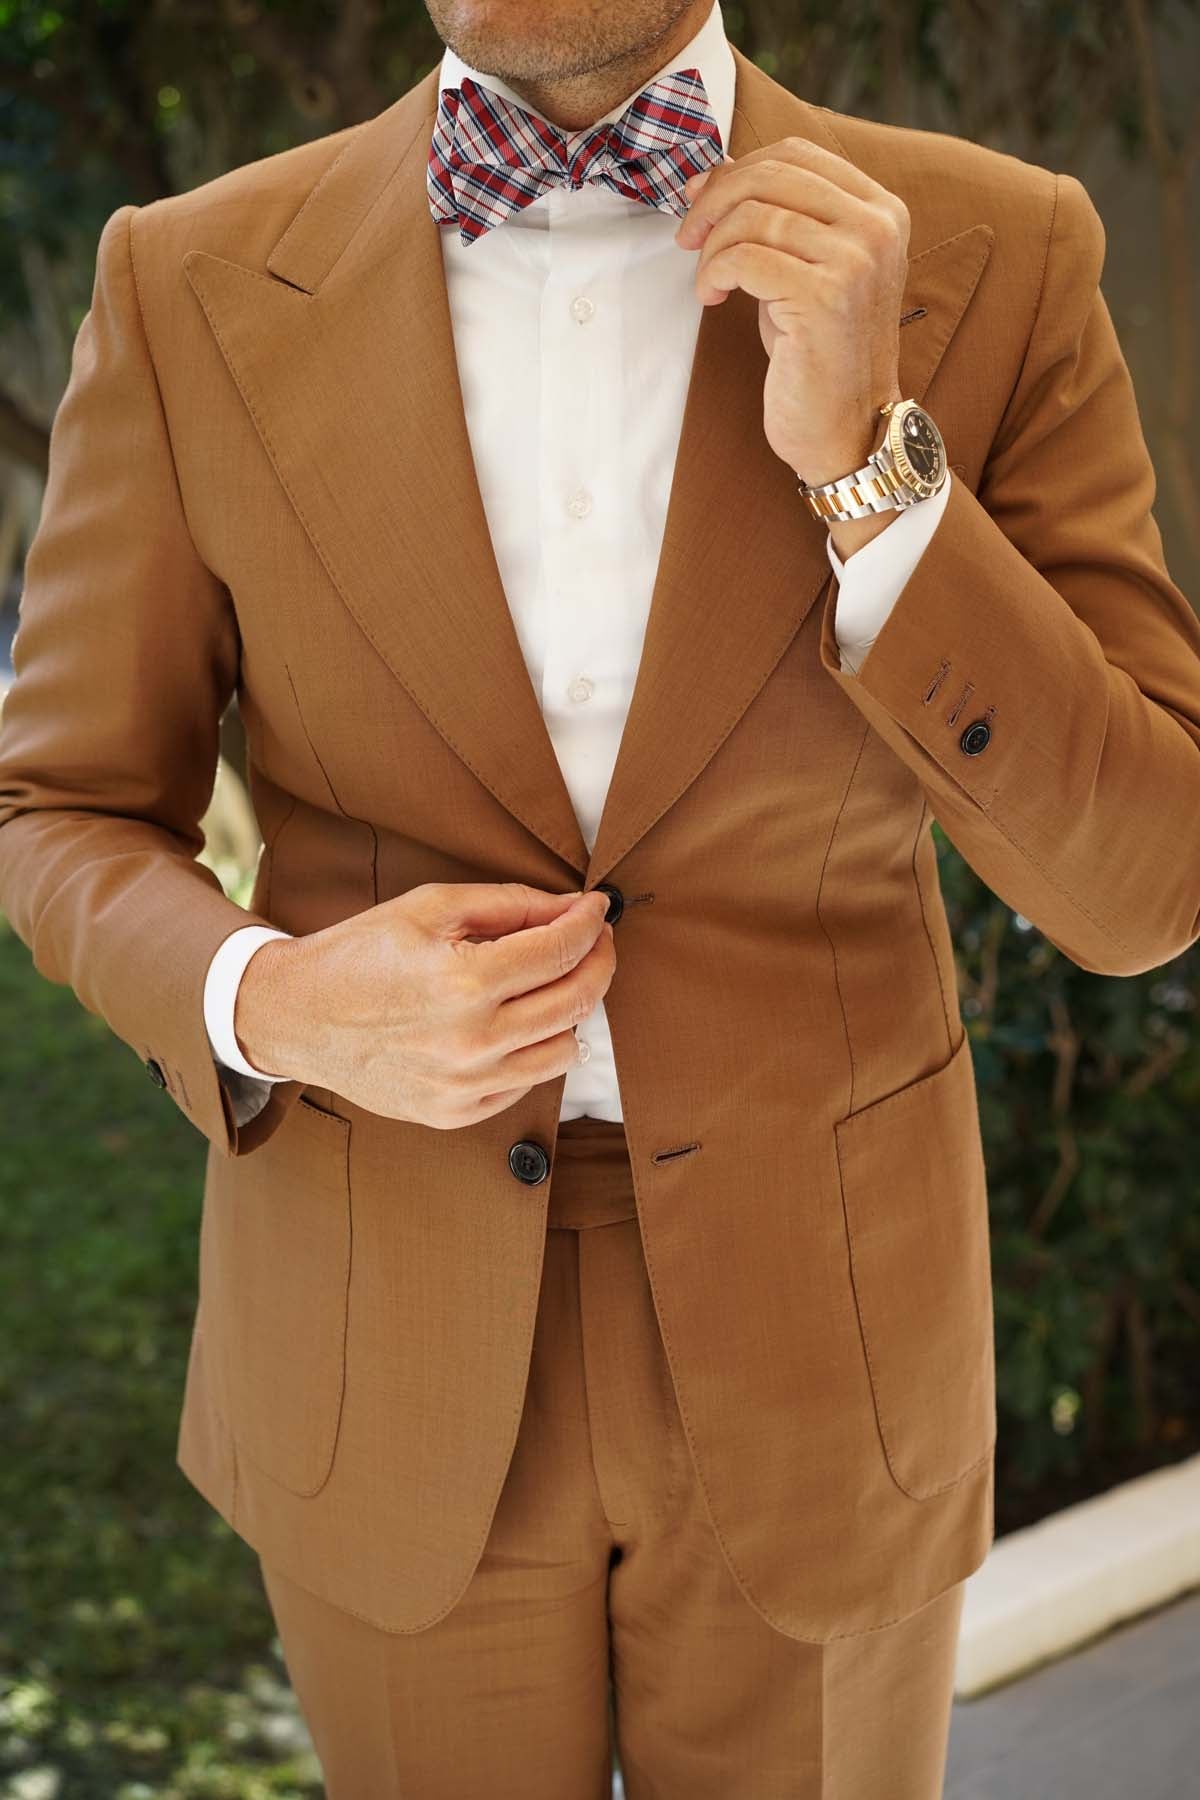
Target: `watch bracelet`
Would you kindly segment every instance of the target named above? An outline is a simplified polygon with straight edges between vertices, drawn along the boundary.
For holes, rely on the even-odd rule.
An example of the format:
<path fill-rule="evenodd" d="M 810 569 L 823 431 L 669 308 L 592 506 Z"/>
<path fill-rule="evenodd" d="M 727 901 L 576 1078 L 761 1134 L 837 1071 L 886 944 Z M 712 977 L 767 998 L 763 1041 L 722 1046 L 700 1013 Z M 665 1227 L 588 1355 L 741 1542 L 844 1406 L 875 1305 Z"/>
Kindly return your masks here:
<path fill-rule="evenodd" d="M 910 496 L 911 490 L 887 468 L 873 467 L 865 477 L 857 470 L 832 482 L 810 486 L 801 479 L 800 492 L 816 518 L 829 521 L 869 517 L 884 512 L 901 509 L 916 502 L 922 496 Z"/>

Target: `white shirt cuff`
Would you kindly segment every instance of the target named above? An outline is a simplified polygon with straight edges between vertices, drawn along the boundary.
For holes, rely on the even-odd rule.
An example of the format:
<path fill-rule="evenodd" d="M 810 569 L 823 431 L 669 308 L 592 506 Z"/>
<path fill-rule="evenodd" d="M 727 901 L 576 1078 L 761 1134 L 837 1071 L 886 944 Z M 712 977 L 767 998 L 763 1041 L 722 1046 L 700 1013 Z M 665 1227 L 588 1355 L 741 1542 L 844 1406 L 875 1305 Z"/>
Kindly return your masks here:
<path fill-rule="evenodd" d="M 856 674 L 928 545 L 945 510 L 953 477 L 948 470 L 946 480 L 937 495 L 899 512 L 897 517 L 882 531 L 843 560 L 834 547 L 832 533 L 827 534 L 826 549 L 838 582 L 833 627 L 843 671 Z"/>
<path fill-rule="evenodd" d="M 254 1067 L 240 1051 L 234 1028 L 234 1017 L 237 991 L 246 966 L 253 954 L 270 939 L 290 937 L 290 933 L 262 926 L 248 926 L 236 930 L 221 943 L 211 961 L 206 975 L 203 1003 L 205 1023 L 214 1057 L 227 1068 L 268 1083 L 288 1079 L 285 1075 L 268 1074 Z"/>

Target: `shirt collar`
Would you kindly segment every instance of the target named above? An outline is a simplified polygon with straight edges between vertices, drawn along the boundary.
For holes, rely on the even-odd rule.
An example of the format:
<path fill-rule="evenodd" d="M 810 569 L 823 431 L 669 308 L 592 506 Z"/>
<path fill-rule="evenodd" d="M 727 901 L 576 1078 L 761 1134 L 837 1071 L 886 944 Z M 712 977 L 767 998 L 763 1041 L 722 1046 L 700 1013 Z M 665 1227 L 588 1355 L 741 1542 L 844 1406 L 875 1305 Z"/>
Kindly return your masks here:
<path fill-rule="evenodd" d="M 717 124 L 723 149 L 728 150 L 735 93 L 736 69 L 725 32 L 720 0 L 714 0 L 711 12 L 697 33 L 677 54 L 650 75 L 591 127 L 615 121 L 638 94 L 653 81 L 678 69 L 697 67 Z M 546 117 L 498 77 L 476 71 L 464 62 L 447 46 L 444 51 L 439 74 L 439 93 L 448 87 L 458 87 L 466 74 L 512 103 L 541 118 Z"/>

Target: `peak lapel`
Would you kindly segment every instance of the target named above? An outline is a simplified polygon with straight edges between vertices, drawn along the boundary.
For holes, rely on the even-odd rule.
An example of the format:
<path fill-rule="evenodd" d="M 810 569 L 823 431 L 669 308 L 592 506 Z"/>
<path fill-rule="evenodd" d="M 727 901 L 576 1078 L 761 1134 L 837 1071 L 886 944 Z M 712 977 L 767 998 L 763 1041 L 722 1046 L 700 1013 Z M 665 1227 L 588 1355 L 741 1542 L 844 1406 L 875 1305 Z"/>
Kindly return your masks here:
<path fill-rule="evenodd" d="M 827 527 L 801 503 L 796 476 L 769 447 L 762 429 L 762 398 L 768 363 L 757 325 L 758 300 L 735 288 L 723 302 L 703 309 L 657 573 L 637 680 L 586 876 L 589 887 L 607 874 L 699 774 L 751 703 L 833 574 L 826 551 Z M 901 308 L 900 381 L 903 395 L 921 399 L 991 252 L 992 230 L 982 223 L 943 240 L 911 259 Z M 817 108 L 788 93 L 734 48 L 737 75 L 729 154 L 735 159 L 791 134 L 808 137 L 845 156 Z"/>
<path fill-rule="evenodd" d="M 458 375 L 438 226 L 431 216 L 424 178 L 439 84 L 436 68 L 401 99 L 358 129 L 318 183 L 268 258 L 269 278 L 203 251 L 190 251 L 183 264 L 284 489 L 334 584 L 365 635 L 436 729 L 497 799 L 576 873 L 587 867 L 586 846 L 527 670 L 496 563 L 474 467 Z"/>

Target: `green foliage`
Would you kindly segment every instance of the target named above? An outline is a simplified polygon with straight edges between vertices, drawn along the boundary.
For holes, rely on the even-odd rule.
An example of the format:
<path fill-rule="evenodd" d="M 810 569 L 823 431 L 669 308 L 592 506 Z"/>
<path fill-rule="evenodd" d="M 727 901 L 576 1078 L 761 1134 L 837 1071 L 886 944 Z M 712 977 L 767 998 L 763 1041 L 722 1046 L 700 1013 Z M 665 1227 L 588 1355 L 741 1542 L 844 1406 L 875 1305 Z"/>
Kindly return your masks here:
<path fill-rule="evenodd" d="M 1108 979 L 1083 971 L 983 887 L 936 829 L 943 887 L 959 962 L 960 999 L 972 1041 L 989 1178 L 1000 1422 L 996 1516 L 1000 1529 L 1120 1478 L 1200 1448 L 1200 1231 L 1195 1122 L 1200 1104 L 1200 948 L 1140 976 Z"/>
<path fill-rule="evenodd" d="M 311 137 L 336 130 L 381 110 L 438 60 L 443 49 L 419 0 L 387 0 L 375 9 L 341 8 L 328 0 L 219 4 L 218 0 L 151 6 L 128 0 L 86 6 L 69 0 L 54 9 L 30 0 L 0 0 L 0 322 L 28 317 L 31 304 L 21 246 L 35 243 L 73 266 L 79 276 L 74 325 L 86 305 L 97 240 L 105 218 L 123 202 L 146 203 Z"/>
<path fill-rule="evenodd" d="M 0 1258 L 4 1290 L 0 1321 L 0 1416 L 5 1421 L 0 1483 L 4 1576 L 0 1589 L 0 1794 L 16 1771 L 44 1770 L 47 1800 L 149 1800 L 253 1800 L 320 1793 L 319 1772 L 299 1726 L 253 1553 L 189 1485 L 173 1460 L 195 1292 L 204 1145 L 187 1122 L 148 1081 L 139 1060 L 63 988 L 33 972 L 27 950 L 0 920 L 0 1194 Z"/>

